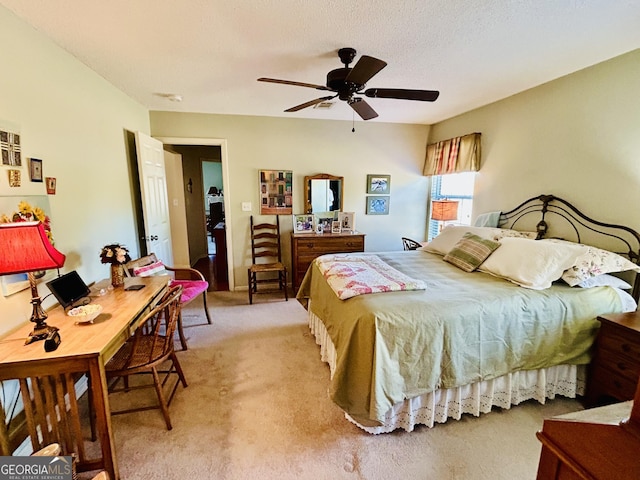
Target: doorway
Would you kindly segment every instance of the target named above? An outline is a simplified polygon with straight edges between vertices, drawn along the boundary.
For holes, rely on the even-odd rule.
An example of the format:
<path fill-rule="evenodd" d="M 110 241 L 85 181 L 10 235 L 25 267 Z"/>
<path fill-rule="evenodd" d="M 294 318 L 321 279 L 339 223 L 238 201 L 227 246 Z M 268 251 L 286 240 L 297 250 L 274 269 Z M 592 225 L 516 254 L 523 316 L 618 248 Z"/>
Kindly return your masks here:
<path fill-rule="evenodd" d="M 180 188 L 184 191 L 188 252 L 190 265 L 200 271 L 210 283 L 209 291 L 234 289 L 232 270 L 229 266 L 228 258 L 232 258 L 231 246 L 227 239 L 229 232 L 223 227 L 214 238 L 209 226 L 208 197 L 210 177 L 207 166 L 216 165 L 219 175 L 216 181 L 223 192 L 228 193 L 224 187 L 228 184 L 228 169 L 226 163 L 226 141 L 214 139 L 165 138 L 159 137 L 165 146 L 165 150 L 181 156 L 182 178 L 174 181 L 181 181 Z M 224 197 L 223 204 L 228 201 Z"/>

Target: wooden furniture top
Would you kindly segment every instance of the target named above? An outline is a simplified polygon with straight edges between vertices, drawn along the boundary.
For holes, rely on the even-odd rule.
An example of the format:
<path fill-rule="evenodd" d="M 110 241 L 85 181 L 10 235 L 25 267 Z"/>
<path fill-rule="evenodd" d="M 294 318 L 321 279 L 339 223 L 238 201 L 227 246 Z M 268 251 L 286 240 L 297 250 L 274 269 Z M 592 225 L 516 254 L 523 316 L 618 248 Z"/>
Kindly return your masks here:
<path fill-rule="evenodd" d="M 624 313 L 600 315 L 598 318 L 599 320 L 614 324 L 617 324 L 636 331 L 640 332 L 640 312 L 636 311 Z"/>
<path fill-rule="evenodd" d="M 619 480 L 640 478 L 640 463 L 637 456 L 640 451 L 640 383 L 638 383 L 634 400 L 563 415 L 545 420 L 542 431 L 536 433 L 543 446 L 537 478 Z"/>
<path fill-rule="evenodd" d="M 40 360 L 64 359 L 70 357 L 102 355 L 107 360 L 113 355 L 119 346 L 128 338 L 135 328 L 136 321 L 146 309 L 166 288 L 169 280 L 168 275 L 135 279 L 146 286 L 139 290 L 125 291 L 123 287 L 114 288 L 101 297 L 98 292 L 109 284 L 108 280 L 100 281 L 91 288 L 91 303 L 102 305 L 103 310 L 93 323 L 76 324 L 73 317 L 67 315 L 62 307 L 58 306 L 48 312 L 47 324 L 58 328 L 61 339 L 61 343 L 55 351 L 45 353 L 43 340 L 25 346 L 25 340 L 33 328 L 33 323 L 30 322 L 7 336 L 0 338 L 0 369 L 23 362 L 36 362 Z"/>
<path fill-rule="evenodd" d="M 301 239 L 308 238 L 326 238 L 349 237 L 360 236 L 364 237 L 366 234 L 357 231 L 349 232 L 333 233 L 323 233 L 319 234 L 314 232 L 306 233 L 299 233 L 291 232 L 291 237 Z"/>

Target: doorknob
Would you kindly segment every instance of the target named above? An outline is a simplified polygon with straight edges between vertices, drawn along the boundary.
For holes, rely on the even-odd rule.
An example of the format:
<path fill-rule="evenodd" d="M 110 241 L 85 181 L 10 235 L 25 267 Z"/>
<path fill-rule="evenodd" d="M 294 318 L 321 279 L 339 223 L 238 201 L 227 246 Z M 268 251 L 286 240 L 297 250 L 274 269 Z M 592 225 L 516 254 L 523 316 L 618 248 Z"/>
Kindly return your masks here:
<path fill-rule="evenodd" d="M 151 241 L 158 240 L 159 237 L 156 235 L 152 235 L 151 237 Z"/>

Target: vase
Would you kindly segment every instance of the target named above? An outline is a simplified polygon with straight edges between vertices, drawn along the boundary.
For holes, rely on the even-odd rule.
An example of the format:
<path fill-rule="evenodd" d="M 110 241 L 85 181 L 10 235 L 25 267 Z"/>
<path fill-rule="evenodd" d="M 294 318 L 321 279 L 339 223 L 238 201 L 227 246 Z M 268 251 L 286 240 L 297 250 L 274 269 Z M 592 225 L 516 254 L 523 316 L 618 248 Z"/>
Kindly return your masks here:
<path fill-rule="evenodd" d="M 124 266 L 121 264 L 111 264 L 111 283 L 114 288 L 119 286 L 124 285 Z"/>

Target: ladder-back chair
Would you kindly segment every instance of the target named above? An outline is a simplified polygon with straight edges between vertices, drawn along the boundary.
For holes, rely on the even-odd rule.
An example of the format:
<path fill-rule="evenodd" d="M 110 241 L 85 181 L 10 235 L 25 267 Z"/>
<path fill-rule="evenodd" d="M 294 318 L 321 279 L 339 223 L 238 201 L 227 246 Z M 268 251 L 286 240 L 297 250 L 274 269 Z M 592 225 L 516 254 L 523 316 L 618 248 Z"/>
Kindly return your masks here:
<path fill-rule="evenodd" d="M 287 270 L 281 259 L 281 250 L 279 216 L 276 214 L 276 224 L 266 223 L 254 224 L 253 216 L 250 217 L 250 225 L 252 264 L 248 269 L 249 304 L 253 304 L 253 294 L 258 293 L 258 283 L 278 283 L 279 290 L 284 290 L 285 301 L 288 301 L 287 280 Z M 272 274 L 265 278 L 263 274 Z M 273 273 L 277 273 L 277 277 L 272 276 Z"/>

